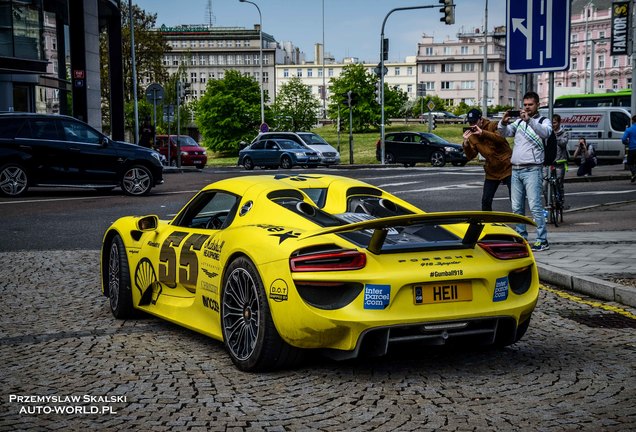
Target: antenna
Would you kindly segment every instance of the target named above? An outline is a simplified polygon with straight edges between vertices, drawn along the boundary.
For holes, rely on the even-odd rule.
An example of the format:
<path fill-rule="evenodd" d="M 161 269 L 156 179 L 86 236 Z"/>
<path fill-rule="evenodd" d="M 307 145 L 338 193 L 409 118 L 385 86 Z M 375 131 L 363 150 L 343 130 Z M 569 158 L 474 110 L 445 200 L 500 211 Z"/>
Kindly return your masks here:
<path fill-rule="evenodd" d="M 215 17 L 212 10 L 212 0 L 208 0 L 207 3 L 206 10 L 206 14 L 208 18 L 208 23 L 209 27 L 213 27 L 216 18 Z"/>

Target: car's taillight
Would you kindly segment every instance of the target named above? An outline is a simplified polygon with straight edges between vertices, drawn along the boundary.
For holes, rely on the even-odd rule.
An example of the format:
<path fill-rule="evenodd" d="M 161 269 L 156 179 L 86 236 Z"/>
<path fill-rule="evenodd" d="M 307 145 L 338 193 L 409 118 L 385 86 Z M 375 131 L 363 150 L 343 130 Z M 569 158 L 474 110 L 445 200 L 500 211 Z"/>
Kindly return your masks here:
<path fill-rule="evenodd" d="M 381 147 L 381 140 L 378 140 L 376 144 L 376 149 L 380 149 Z"/>
<path fill-rule="evenodd" d="M 341 251 L 319 252 L 298 256 L 290 257 L 290 267 L 292 272 L 305 272 L 328 271 L 357 270 L 365 267 L 366 263 L 366 255 L 361 252 L 353 250 L 345 250 Z"/>
<path fill-rule="evenodd" d="M 528 257 L 530 254 L 526 243 L 520 243 L 509 241 L 483 241 L 478 243 L 479 246 L 491 255 L 496 258 L 503 260 L 516 259 Z"/>

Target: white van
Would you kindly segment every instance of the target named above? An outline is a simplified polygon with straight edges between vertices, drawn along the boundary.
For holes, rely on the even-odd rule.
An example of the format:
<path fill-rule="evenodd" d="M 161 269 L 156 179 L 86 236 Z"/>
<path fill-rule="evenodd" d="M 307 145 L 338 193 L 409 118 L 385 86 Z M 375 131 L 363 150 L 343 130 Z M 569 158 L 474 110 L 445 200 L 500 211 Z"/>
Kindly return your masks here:
<path fill-rule="evenodd" d="M 594 146 L 597 158 L 604 161 L 611 161 L 622 162 L 625 154 L 625 145 L 620 141 L 625 130 L 631 123 L 629 111 L 619 107 L 580 107 L 578 108 L 554 108 L 554 113 L 561 115 L 561 127 L 570 130 L 570 139 L 567 148 L 571 159 L 578 144 L 579 138 L 584 137 L 588 143 Z M 545 107 L 539 110 L 541 116 L 548 117 L 548 111 Z"/>

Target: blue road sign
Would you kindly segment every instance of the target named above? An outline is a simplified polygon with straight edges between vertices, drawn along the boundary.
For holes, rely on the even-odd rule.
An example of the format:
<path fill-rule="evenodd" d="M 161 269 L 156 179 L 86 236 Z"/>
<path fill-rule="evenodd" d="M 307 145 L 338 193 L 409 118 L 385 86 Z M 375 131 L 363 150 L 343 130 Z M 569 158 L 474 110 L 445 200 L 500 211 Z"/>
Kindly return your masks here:
<path fill-rule="evenodd" d="M 569 66 L 570 40 L 570 0 L 507 0 L 507 10 L 506 23 L 507 27 L 506 44 L 506 69 L 508 73 L 532 73 L 567 70 Z"/>

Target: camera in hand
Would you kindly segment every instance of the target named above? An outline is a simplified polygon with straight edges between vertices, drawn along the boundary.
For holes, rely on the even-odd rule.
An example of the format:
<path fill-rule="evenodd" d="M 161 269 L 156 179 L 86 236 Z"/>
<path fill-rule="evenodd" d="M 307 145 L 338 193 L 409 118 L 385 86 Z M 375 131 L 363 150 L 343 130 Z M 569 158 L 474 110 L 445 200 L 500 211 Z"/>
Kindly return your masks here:
<path fill-rule="evenodd" d="M 471 132 L 475 132 L 476 130 L 476 126 L 470 126 L 468 127 L 463 127 L 463 131 L 464 133 L 470 130 Z"/>
<path fill-rule="evenodd" d="M 509 117 L 520 117 L 520 110 L 509 110 L 508 113 Z"/>

